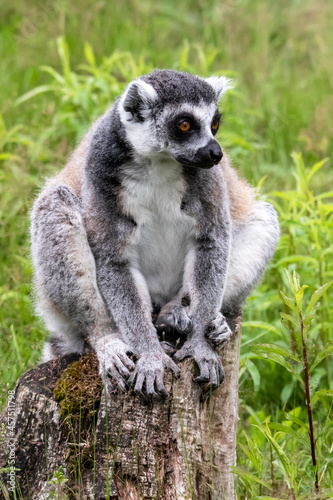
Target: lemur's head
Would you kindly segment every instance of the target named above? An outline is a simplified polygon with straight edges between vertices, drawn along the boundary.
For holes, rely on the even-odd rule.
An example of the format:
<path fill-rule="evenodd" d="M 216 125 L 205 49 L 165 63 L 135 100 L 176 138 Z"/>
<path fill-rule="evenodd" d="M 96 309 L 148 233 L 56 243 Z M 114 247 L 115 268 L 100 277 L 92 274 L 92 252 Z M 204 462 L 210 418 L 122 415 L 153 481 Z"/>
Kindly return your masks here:
<path fill-rule="evenodd" d="M 230 81 L 225 77 L 212 77 L 206 79 L 186 73 L 169 70 L 156 70 L 151 73 L 143 76 L 130 83 L 121 97 L 118 105 L 121 120 L 125 127 L 127 139 L 131 144 L 135 152 L 141 156 L 152 159 L 157 158 L 172 158 L 182 165 L 193 167 L 209 168 L 218 163 L 222 157 L 222 150 L 215 137 L 219 127 L 221 116 L 217 106 L 218 100 L 230 86 Z"/>

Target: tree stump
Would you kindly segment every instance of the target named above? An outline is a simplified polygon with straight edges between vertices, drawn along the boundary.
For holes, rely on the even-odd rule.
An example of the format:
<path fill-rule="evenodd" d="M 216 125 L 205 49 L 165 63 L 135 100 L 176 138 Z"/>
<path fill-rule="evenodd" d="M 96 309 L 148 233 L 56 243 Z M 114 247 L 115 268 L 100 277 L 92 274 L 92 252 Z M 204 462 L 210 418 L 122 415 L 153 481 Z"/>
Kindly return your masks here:
<path fill-rule="evenodd" d="M 13 492 L 8 492 L 10 475 L 6 470 L 9 458 L 15 457 L 17 498 L 40 500 L 51 498 L 63 499 L 176 500 L 235 500 L 234 479 L 230 467 L 236 464 L 236 434 L 238 419 L 238 374 L 241 315 L 227 319 L 235 335 L 219 350 L 225 371 L 225 380 L 219 388 L 203 396 L 202 389 L 194 380 L 195 367 L 192 359 L 181 362 L 181 376 L 176 380 L 169 371 L 165 376 L 165 384 L 170 396 L 164 401 L 144 401 L 131 392 L 110 394 L 100 390 L 98 374 L 89 375 L 86 367 L 79 370 L 90 396 L 94 392 L 94 404 L 90 407 L 85 404 L 89 398 L 83 392 L 75 415 L 63 414 L 67 401 L 75 399 L 74 389 L 70 389 L 60 404 L 54 397 L 54 389 L 60 376 L 74 366 L 73 361 L 80 363 L 85 356 L 69 355 L 40 365 L 21 376 L 16 384 L 14 420 L 10 420 L 12 405 L 4 410 L 0 418 L 0 499 L 14 498 Z M 66 482 L 62 479 L 51 479 L 61 465 Z"/>

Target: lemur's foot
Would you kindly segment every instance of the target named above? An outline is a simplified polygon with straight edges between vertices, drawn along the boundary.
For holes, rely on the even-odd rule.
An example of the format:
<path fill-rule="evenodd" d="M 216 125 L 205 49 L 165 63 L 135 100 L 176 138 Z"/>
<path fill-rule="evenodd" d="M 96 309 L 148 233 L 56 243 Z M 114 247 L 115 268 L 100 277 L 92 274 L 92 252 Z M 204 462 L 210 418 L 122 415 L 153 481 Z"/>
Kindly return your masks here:
<path fill-rule="evenodd" d="M 171 355 L 173 355 L 176 351 L 177 349 L 175 344 L 166 341 L 162 341 L 161 340 L 160 345 L 166 354 L 170 356 Z"/>
<path fill-rule="evenodd" d="M 206 329 L 205 334 L 206 339 L 215 347 L 219 346 L 229 339 L 232 334 L 232 332 L 224 316 L 220 312 Z"/>
<path fill-rule="evenodd" d="M 99 362 L 99 373 L 105 385 L 110 392 L 112 392 L 118 388 L 122 391 L 125 392 L 129 384 L 129 378 L 135 367 L 134 363 L 128 356 L 131 352 L 127 345 L 119 339 L 110 336 L 106 336 L 96 341 L 95 349 Z"/>
<path fill-rule="evenodd" d="M 130 378 L 130 382 L 135 382 L 134 391 L 138 394 L 145 397 L 145 396 L 157 398 L 164 398 L 168 396 L 168 394 L 165 388 L 163 380 L 164 369 L 169 368 L 178 376 L 180 372 L 179 368 L 169 356 L 160 348 L 157 348 L 153 350 L 148 350 L 142 353 Z M 145 386 L 145 393 L 144 390 L 144 384 Z"/>
<path fill-rule="evenodd" d="M 155 326 L 158 332 L 173 333 L 174 330 L 182 335 L 186 335 L 192 331 L 192 321 L 187 314 L 185 308 L 179 305 L 172 305 L 166 304 L 161 310 L 159 314 L 155 323 Z"/>
<path fill-rule="evenodd" d="M 180 361 L 188 357 L 193 357 L 199 368 L 200 374 L 195 378 L 197 382 L 210 385 L 214 388 L 217 388 L 222 382 L 224 378 L 224 370 L 219 356 L 215 353 L 210 345 L 202 338 L 192 338 L 186 342 L 182 348 L 174 355 L 174 360 Z"/>

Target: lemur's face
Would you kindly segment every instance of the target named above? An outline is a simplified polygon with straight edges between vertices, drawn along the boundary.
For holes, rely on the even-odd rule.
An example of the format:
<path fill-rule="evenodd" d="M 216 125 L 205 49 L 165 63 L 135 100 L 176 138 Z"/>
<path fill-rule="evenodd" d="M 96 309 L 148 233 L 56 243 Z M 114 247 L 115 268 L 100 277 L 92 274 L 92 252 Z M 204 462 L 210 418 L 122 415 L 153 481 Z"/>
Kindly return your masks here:
<path fill-rule="evenodd" d="M 165 109 L 164 112 L 166 135 L 168 143 L 167 150 L 172 157 L 182 165 L 204 168 L 209 168 L 220 162 L 223 155 L 221 148 L 215 138 L 215 136 L 219 128 L 221 115 L 217 108 L 216 103 L 195 106 L 188 103 L 185 103 L 177 109 L 173 107 Z"/>
<path fill-rule="evenodd" d="M 155 70 L 154 72 L 131 83 L 121 98 L 119 105 L 120 116 L 126 130 L 127 139 L 131 144 L 135 152 L 140 156 L 151 159 L 175 159 L 179 164 L 190 167 L 209 168 L 219 163 L 223 155 L 221 148 L 215 137 L 219 128 L 221 115 L 217 106 L 218 99 L 230 87 L 229 82 L 225 77 L 204 79 L 185 73 L 168 70 Z"/>

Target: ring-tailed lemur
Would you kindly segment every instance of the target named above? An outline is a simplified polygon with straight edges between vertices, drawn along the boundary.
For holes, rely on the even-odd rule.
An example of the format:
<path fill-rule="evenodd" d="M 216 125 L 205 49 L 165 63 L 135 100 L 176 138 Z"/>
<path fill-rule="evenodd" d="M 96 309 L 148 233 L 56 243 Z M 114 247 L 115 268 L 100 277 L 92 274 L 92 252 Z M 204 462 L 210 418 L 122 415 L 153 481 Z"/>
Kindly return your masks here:
<path fill-rule="evenodd" d="M 278 217 L 270 204 L 255 200 L 252 188 L 237 176 L 215 138 L 221 120 L 217 102 L 229 86 L 226 77 L 203 78 L 172 70 L 156 70 L 133 81 L 110 109 L 94 123 L 62 171 L 48 182 L 36 201 L 32 212 L 31 235 L 38 309 L 52 335 L 44 350 L 44 362 L 60 353 L 81 352 L 88 346 L 96 352 L 100 365 L 100 372 L 106 383 L 110 375 L 122 390 L 129 379 L 135 382 L 135 392 L 145 390 L 148 395 L 166 395 L 162 376 L 166 367 L 178 374 L 179 368 L 161 346 L 152 319 L 152 308 L 160 312 L 156 323 L 170 326 L 188 335 L 184 345 L 173 357 L 178 361 L 192 355 L 200 369 L 199 382 L 207 382 L 216 388 L 223 379 L 223 366 L 211 344 L 229 339 L 230 330 L 222 313 L 240 305 L 261 276 L 276 247 L 279 235 Z M 137 356 L 136 366 L 128 355 L 131 351 Z"/>

